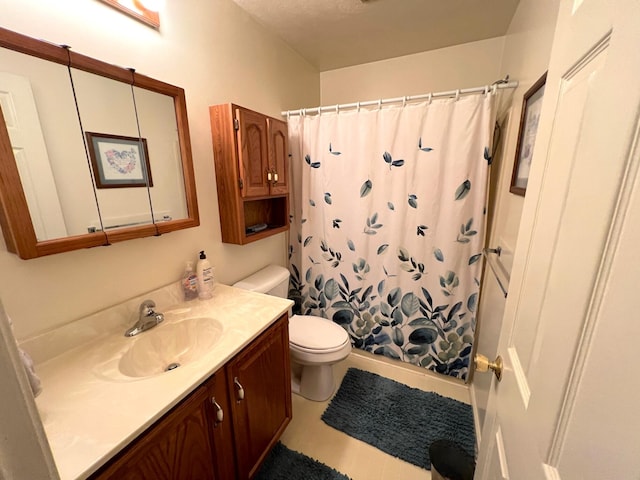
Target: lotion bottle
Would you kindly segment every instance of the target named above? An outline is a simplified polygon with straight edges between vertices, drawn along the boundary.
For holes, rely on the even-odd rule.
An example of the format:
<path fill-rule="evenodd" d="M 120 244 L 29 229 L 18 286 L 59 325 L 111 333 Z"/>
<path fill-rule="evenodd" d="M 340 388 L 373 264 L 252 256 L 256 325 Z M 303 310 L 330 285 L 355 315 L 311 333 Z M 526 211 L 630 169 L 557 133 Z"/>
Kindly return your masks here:
<path fill-rule="evenodd" d="M 200 256 L 196 266 L 198 293 L 198 297 L 201 299 L 208 299 L 212 298 L 214 285 L 213 270 L 208 260 L 207 259 L 204 251 L 200 251 Z"/>

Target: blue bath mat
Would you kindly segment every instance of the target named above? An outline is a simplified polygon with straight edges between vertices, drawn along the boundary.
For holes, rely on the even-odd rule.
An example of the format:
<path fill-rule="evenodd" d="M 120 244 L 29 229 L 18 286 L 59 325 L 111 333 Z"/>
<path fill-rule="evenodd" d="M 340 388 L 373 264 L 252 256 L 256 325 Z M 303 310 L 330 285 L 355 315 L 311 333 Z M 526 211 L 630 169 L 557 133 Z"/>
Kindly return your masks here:
<path fill-rule="evenodd" d="M 254 480 L 350 480 L 348 477 L 320 462 L 298 452 L 289 449 L 281 443 L 279 441 L 265 460 L 265 461 Z"/>
<path fill-rule="evenodd" d="M 350 368 L 347 372 L 338 391 L 322 416 L 322 420 L 330 426 L 367 443 L 391 455 L 426 469 L 430 469 L 429 446 L 436 440 L 451 440 L 473 456 L 475 451 L 475 437 L 473 416 L 471 406 L 450 398 L 444 397 L 435 393 L 422 391 L 366 371 Z"/>

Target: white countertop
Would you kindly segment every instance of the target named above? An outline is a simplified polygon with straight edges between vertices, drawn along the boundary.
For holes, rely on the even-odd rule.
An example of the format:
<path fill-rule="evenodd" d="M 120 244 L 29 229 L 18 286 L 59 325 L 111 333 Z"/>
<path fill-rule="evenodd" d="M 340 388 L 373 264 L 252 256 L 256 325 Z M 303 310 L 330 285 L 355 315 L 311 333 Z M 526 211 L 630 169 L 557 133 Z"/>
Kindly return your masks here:
<path fill-rule="evenodd" d="M 292 301 L 217 284 L 212 300 L 175 303 L 180 293 L 172 286 L 138 297 L 120 305 L 20 344 L 36 360 L 36 371 L 42 380 L 43 392 L 35 399 L 62 480 L 87 478 L 138 435 L 160 418 L 229 360 L 290 308 Z M 165 320 L 156 329 L 186 317 L 212 317 L 222 324 L 222 335 L 206 354 L 169 372 L 141 378 L 128 377 L 118 372 L 118 360 L 127 349 L 147 332 L 131 338 L 124 337 L 124 332 L 131 324 L 131 313 L 144 298 L 153 298 L 158 306 L 155 311 L 165 313 Z"/>

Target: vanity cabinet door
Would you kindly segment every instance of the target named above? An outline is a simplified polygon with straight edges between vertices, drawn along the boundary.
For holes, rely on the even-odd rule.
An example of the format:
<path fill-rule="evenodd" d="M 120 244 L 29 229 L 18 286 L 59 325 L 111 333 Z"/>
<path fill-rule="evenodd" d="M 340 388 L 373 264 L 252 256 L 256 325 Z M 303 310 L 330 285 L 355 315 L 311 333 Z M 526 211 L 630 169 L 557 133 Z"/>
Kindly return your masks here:
<path fill-rule="evenodd" d="M 252 478 L 268 453 L 278 440 L 292 417 L 289 352 L 288 320 L 286 314 L 227 365 L 227 380 L 232 408 L 238 476 L 242 480 Z"/>
<path fill-rule="evenodd" d="M 225 477 L 216 476 L 212 452 L 209 423 L 210 407 L 210 397 L 207 385 L 201 387 L 186 400 L 171 411 L 159 422 L 135 441 L 122 454 L 91 478 L 102 480 L 178 480 L 182 479 L 197 480 L 225 480 Z"/>
<path fill-rule="evenodd" d="M 231 411 L 227 387 L 226 369 L 222 368 L 206 382 L 209 397 L 207 406 L 209 411 L 208 415 L 213 449 L 216 479 L 223 480 L 236 479 L 235 455 L 232 424 Z"/>

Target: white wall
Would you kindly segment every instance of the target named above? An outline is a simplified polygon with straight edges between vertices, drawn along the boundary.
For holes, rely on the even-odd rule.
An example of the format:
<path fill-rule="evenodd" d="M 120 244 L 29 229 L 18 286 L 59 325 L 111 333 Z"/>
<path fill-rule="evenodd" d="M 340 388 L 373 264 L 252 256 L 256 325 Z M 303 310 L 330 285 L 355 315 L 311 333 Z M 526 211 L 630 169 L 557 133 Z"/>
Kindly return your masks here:
<path fill-rule="evenodd" d="M 42 0 L 0 0 L 0 26 L 31 36 L 69 45 L 76 51 L 115 64 L 134 67 L 140 73 L 183 87 L 186 93 L 201 223 L 200 227 L 144 239 L 24 261 L 6 251 L 4 241 L 0 239 L 0 294 L 8 314 L 12 317 L 17 338 L 24 338 L 177 280 L 187 259 L 195 259 L 199 250 L 206 250 L 222 283 L 231 283 L 269 263 L 286 264 L 285 233 L 245 246 L 225 245 L 221 241 L 208 106 L 231 101 L 276 117 L 280 111 L 319 103 L 319 73 L 279 39 L 267 33 L 230 0 L 167 0 L 161 15 L 162 26 L 159 33 L 95 0 L 67 0 L 61 3 Z"/>
<path fill-rule="evenodd" d="M 502 53 L 504 36 L 485 40 L 360 65 L 322 72 L 320 76 L 322 105 L 328 105 L 423 94 L 433 92 L 480 86 L 498 80 L 500 73 L 500 60 Z"/>
<path fill-rule="evenodd" d="M 488 215 L 489 224 L 487 244 L 493 248 L 501 245 L 503 252 L 497 263 L 508 275 L 511 269 L 524 198 L 509 192 L 517 139 L 523 95 L 547 69 L 560 1 L 540 2 L 536 0 L 521 0 L 506 35 L 500 75 L 510 74 L 511 78 L 519 81 L 519 88 L 503 94 L 498 118 L 502 123 L 502 139 L 498 154 L 494 155 L 490 204 Z M 477 352 L 494 359 L 496 355 L 505 304 L 505 300 L 488 266 L 485 271 L 478 315 Z M 475 398 L 481 423 L 484 418 L 491 378 L 489 374 L 479 374 L 473 377 L 472 394 Z"/>

